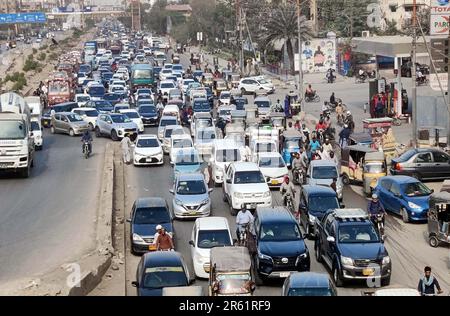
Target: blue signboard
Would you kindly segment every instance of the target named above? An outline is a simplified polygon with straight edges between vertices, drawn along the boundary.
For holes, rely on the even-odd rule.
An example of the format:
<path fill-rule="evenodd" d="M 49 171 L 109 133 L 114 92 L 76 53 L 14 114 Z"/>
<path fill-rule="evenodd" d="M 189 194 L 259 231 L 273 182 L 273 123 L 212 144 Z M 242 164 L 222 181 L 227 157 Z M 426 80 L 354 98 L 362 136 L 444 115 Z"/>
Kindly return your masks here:
<path fill-rule="evenodd" d="M 4 14 L 0 14 L 0 25 L 3 24 L 14 24 L 18 23 L 22 24 L 29 23 L 45 23 L 47 20 L 46 16 L 44 12 L 30 12 L 26 13 L 20 13 Z"/>

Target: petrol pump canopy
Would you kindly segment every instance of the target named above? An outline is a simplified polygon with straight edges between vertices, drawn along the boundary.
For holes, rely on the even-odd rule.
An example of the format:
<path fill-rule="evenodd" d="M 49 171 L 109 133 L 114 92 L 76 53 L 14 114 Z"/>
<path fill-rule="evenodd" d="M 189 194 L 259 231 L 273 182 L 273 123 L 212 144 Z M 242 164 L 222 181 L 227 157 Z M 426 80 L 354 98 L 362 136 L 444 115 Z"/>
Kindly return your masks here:
<path fill-rule="evenodd" d="M 353 52 L 363 53 L 371 55 L 375 55 L 389 57 L 410 57 L 412 50 L 412 37 L 406 36 L 377 36 L 375 37 L 363 37 L 353 38 L 351 42 Z M 418 57 L 424 57 L 429 56 L 422 36 L 419 36 L 417 40 L 416 52 Z M 426 41 L 429 45 L 431 37 L 426 35 Z M 445 38 L 441 36 L 433 36 L 433 38 Z"/>

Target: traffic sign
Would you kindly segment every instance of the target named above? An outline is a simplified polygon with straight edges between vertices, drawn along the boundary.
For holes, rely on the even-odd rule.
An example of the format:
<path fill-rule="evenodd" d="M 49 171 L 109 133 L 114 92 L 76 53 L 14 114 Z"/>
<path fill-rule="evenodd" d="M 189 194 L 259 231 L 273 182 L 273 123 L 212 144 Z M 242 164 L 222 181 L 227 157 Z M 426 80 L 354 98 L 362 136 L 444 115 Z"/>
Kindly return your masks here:
<path fill-rule="evenodd" d="M 4 14 L 0 14 L 0 25 L 3 24 L 14 24 L 35 23 L 44 23 L 47 21 L 46 14 L 43 12 L 30 12 L 26 13 L 20 13 Z"/>

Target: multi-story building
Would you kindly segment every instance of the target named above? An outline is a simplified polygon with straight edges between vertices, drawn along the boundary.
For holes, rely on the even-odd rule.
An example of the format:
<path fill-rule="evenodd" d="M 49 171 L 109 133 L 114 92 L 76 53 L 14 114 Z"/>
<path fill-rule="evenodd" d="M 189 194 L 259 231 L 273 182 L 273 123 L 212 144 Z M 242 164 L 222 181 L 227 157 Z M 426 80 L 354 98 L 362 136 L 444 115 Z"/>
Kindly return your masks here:
<path fill-rule="evenodd" d="M 378 0 L 382 11 L 383 17 L 386 21 L 397 21 L 397 29 L 400 29 L 411 20 L 414 6 L 414 0 Z M 416 0 L 416 8 L 418 12 L 423 9 L 428 8 L 431 4 L 432 0 Z"/>

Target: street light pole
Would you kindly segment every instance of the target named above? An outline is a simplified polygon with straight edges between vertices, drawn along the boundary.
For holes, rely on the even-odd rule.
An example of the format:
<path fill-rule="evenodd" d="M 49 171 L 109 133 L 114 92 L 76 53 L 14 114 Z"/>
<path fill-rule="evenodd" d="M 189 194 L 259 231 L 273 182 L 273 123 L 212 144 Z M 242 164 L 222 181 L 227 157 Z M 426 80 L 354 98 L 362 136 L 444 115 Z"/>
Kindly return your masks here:
<path fill-rule="evenodd" d="M 412 65 L 411 69 L 412 87 L 412 134 L 413 148 L 417 147 L 417 99 L 416 76 L 416 47 L 417 43 L 416 22 L 416 0 L 413 0 L 413 15 L 412 19 L 413 25 L 413 29 L 412 52 Z M 399 83 L 399 89 L 398 93 L 401 94 L 401 88 Z"/>
<path fill-rule="evenodd" d="M 302 61 L 302 49 L 301 28 L 301 23 L 300 19 L 301 15 L 301 6 L 300 0 L 297 0 L 297 17 L 298 37 L 298 48 L 299 60 L 298 64 L 299 64 L 298 85 L 298 92 L 299 96 L 298 96 L 300 100 L 303 100 L 303 82 Z"/>

